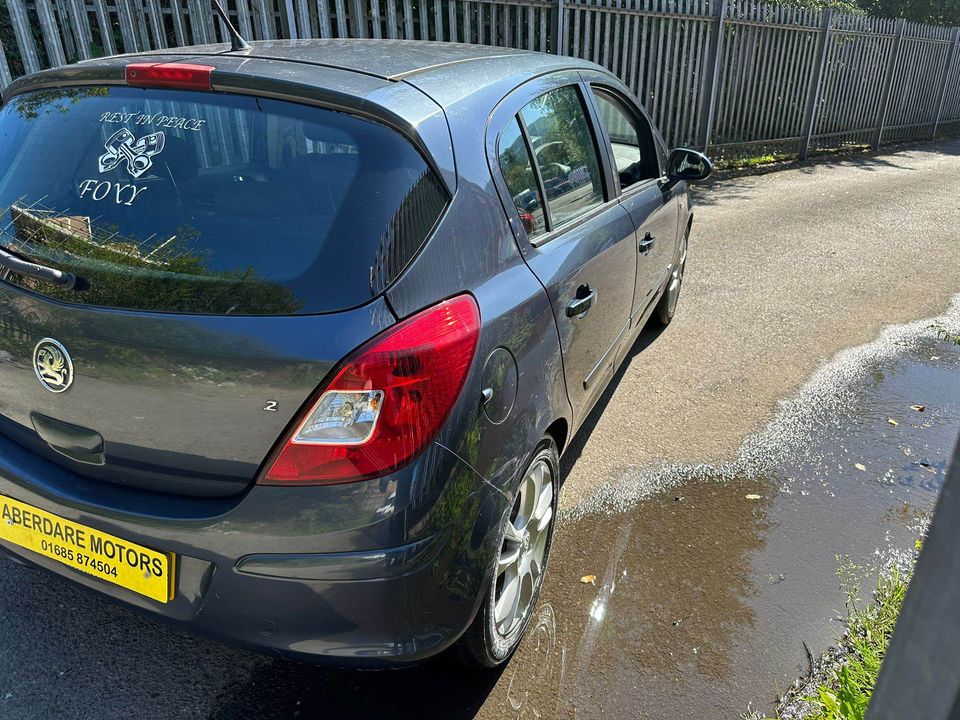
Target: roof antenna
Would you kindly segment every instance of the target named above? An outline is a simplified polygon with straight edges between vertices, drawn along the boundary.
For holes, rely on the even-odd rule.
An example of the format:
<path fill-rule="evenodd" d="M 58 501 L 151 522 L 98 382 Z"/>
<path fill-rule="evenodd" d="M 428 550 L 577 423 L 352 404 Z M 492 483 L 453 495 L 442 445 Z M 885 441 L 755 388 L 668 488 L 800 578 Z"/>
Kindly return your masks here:
<path fill-rule="evenodd" d="M 231 51 L 249 50 L 251 47 L 247 41 L 242 37 L 236 28 L 231 22 L 227 14 L 219 0 L 212 0 L 215 9 L 222 22 L 224 23 L 231 38 Z"/>

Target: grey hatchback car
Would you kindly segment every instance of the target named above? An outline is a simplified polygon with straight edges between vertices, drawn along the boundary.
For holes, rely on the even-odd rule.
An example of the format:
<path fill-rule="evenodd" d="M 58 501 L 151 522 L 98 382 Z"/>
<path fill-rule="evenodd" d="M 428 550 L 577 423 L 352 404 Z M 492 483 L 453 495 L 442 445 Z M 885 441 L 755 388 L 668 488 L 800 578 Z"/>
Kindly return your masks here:
<path fill-rule="evenodd" d="M 221 45 L 95 60 L 22 78 L 6 89 L 0 122 L 0 551 L 154 616 L 255 649 L 346 665 L 386 665 L 418 661 L 457 644 L 468 661 L 490 667 L 507 660 L 525 630 L 542 583 L 557 511 L 561 455 L 649 318 L 668 324 L 677 306 L 692 215 L 685 182 L 708 176 L 710 161 L 693 150 L 668 151 L 644 111 L 623 84 L 599 66 L 570 58 L 479 46 L 393 41 L 258 42 L 237 51 Z"/>

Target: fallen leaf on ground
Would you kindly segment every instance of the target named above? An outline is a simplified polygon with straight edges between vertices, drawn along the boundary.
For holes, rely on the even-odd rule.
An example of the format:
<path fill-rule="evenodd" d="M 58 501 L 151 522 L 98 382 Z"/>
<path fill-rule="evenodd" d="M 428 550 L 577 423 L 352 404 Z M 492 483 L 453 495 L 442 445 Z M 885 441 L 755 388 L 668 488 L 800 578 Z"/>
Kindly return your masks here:
<path fill-rule="evenodd" d="M 588 584 L 595 585 L 596 575 L 585 575 L 580 578 L 580 582 L 584 584 Z"/>
<path fill-rule="evenodd" d="M 915 405 L 911 405 L 911 409 L 916 411 L 919 412 L 924 412 L 925 410 L 925 406 L 921 404 L 913 404 Z"/>
<path fill-rule="evenodd" d="M 747 494 L 746 496 L 745 494 L 745 499 L 750 500 L 759 500 L 761 499 L 761 495 L 755 494 Z"/>
<path fill-rule="evenodd" d="M 855 463 L 855 468 L 859 470 L 864 471 L 866 470 L 866 466 L 861 463 Z"/>
<path fill-rule="evenodd" d="M 887 418 L 887 422 L 891 425 L 894 426 L 898 426 L 899 422 L 892 418 Z"/>

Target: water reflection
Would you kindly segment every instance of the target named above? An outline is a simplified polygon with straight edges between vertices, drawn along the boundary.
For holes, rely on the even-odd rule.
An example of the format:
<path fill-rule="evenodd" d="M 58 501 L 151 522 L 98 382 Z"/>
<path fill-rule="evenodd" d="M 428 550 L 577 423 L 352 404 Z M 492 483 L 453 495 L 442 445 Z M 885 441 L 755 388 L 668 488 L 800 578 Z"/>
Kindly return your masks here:
<path fill-rule="evenodd" d="M 560 630 L 548 653 L 528 651 L 519 653 L 508 670 L 511 678 L 506 698 L 492 697 L 487 716 L 494 717 L 497 706 L 528 711 L 531 717 L 590 716 L 603 712 L 632 716 L 643 697 L 634 688 L 643 686 L 648 677 L 696 674 L 711 683 L 723 681 L 729 674 L 729 648 L 736 637 L 752 627 L 754 612 L 744 600 L 753 594 L 750 554 L 763 548 L 772 486 L 761 481 L 735 481 L 730 484 L 701 483 L 684 488 L 682 495 L 662 496 L 640 506 L 628 515 L 596 516 L 561 527 L 555 541 L 553 563 L 543 597 Z M 560 660 L 562 683 L 543 683 L 544 666 L 551 668 Z M 526 688 L 523 706 L 516 708 L 517 686 L 522 681 Z M 596 585 L 581 580 L 596 574 Z M 761 500 L 746 500 L 747 496 L 762 495 Z"/>
<path fill-rule="evenodd" d="M 196 228 L 187 224 L 177 227 L 170 233 L 144 238 L 121 234 L 116 225 L 99 223 L 89 216 L 64 214 L 45 206 L 39 201 L 26 203 L 23 199 L 0 213 L 0 219 L 7 223 L 0 233 L 0 246 L 30 260 L 76 274 L 80 281 L 76 288 L 68 290 L 12 273 L 0 273 L 0 278 L 63 302 L 109 307 L 214 314 L 241 314 L 287 315 L 299 312 L 303 304 L 290 288 L 261 279 L 252 267 L 241 270 L 212 272 L 207 268 L 205 258 L 193 248 L 200 234 Z"/>

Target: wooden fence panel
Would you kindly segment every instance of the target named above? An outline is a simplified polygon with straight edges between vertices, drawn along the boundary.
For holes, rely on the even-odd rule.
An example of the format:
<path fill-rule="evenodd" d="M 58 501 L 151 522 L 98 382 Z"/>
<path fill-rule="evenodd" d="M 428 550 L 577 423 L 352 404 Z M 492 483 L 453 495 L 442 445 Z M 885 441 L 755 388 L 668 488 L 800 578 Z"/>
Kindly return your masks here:
<path fill-rule="evenodd" d="M 740 0 L 224 0 L 228 11 L 243 35 L 256 41 L 287 37 L 419 39 L 488 44 L 566 54 L 600 63 L 619 76 L 644 104 L 670 145 L 709 146 L 714 155 L 754 153 L 771 149 L 800 151 L 923 137 L 960 129 L 960 29 L 833 12 L 825 29 L 818 10 Z M 92 56 L 97 48 L 108 54 L 223 41 L 227 35 L 205 0 L 6 0 L 12 36 L 0 38 L 0 83 L 4 86 L 17 76 Z M 112 33 L 119 27 L 119 47 Z"/>

